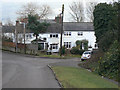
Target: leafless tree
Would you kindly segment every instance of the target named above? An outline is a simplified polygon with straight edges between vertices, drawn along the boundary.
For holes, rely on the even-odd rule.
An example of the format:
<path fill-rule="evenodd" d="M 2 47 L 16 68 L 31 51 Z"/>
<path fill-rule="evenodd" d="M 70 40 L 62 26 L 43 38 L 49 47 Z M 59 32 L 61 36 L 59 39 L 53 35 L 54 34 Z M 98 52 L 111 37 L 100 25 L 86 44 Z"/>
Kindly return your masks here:
<path fill-rule="evenodd" d="M 94 18 L 93 13 L 94 10 L 96 5 L 97 5 L 97 2 L 87 2 L 86 5 L 87 6 L 86 9 L 86 13 L 87 19 L 91 22 L 93 22 Z"/>
<path fill-rule="evenodd" d="M 42 5 L 40 6 L 36 3 L 31 2 L 29 3 L 28 3 L 22 6 L 21 9 L 16 12 L 19 16 L 19 18 L 24 18 L 29 16 L 27 15 L 38 15 L 40 19 L 42 18 L 46 18 L 46 16 L 52 13 L 52 11 L 50 7 L 51 6 L 46 5 Z"/>
<path fill-rule="evenodd" d="M 9 26 L 13 26 L 14 25 L 11 19 L 9 18 L 7 18 L 4 25 Z"/>
<path fill-rule="evenodd" d="M 81 22 L 84 21 L 84 8 L 82 3 L 80 2 L 72 2 L 72 4 L 68 7 L 70 8 L 70 12 L 69 12 L 72 17 L 73 20 L 77 22 Z"/>

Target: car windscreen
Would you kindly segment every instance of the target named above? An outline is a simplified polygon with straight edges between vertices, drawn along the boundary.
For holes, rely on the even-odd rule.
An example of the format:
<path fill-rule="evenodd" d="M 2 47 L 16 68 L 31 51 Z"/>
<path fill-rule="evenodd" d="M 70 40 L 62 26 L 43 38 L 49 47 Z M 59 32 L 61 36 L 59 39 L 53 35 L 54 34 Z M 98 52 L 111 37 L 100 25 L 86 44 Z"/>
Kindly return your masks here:
<path fill-rule="evenodd" d="M 92 54 L 89 52 L 84 52 L 84 54 Z"/>

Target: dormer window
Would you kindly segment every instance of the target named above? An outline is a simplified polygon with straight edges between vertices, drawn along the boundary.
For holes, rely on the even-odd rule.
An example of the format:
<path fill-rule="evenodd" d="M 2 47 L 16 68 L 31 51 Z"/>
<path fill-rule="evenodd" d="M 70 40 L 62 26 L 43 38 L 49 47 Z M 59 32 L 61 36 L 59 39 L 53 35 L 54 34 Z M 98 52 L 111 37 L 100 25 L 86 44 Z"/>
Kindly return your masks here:
<path fill-rule="evenodd" d="M 78 36 L 82 36 L 83 34 L 83 32 L 78 32 Z"/>

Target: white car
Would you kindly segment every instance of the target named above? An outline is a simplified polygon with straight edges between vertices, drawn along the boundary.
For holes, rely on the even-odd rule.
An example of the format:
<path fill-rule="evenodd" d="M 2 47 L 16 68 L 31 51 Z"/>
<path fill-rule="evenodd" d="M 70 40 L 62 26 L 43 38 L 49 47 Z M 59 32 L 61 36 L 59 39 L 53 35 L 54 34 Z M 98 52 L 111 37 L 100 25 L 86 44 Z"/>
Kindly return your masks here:
<path fill-rule="evenodd" d="M 82 54 L 81 59 L 83 61 L 91 58 L 92 51 L 86 51 Z"/>

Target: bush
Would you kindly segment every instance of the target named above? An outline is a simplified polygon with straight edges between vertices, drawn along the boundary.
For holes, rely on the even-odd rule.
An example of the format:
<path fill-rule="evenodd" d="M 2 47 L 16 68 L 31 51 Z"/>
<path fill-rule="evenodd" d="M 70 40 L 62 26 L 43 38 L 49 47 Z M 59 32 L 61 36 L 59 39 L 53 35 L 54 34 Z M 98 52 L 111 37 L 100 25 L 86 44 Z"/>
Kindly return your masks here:
<path fill-rule="evenodd" d="M 62 55 L 65 55 L 66 53 L 66 49 L 63 45 L 61 52 Z M 60 50 L 59 48 L 59 52 L 60 54 Z"/>
<path fill-rule="evenodd" d="M 119 70 L 119 65 L 118 65 L 120 62 L 120 47 L 118 42 L 116 40 L 111 46 L 109 50 L 107 50 L 109 51 L 105 53 L 105 54 L 99 63 L 99 65 L 97 69 L 99 75 L 101 75 L 107 77 L 111 79 L 114 79 L 118 81 L 119 78 L 120 80 L 120 77 L 118 77 L 118 72 L 119 74 L 118 70 L 119 72 L 118 68 Z"/>
<path fill-rule="evenodd" d="M 76 46 L 80 48 L 78 49 L 82 49 L 82 46 L 84 46 L 84 50 L 88 50 L 88 40 L 84 39 L 85 40 L 77 40 L 76 42 Z"/>
<path fill-rule="evenodd" d="M 80 51 L 78 47 L 73 47 L 70 52 L 72 53 L 70 54 L 76 54 L 83 55 L 81 54 L 85 51 L 81 49 L 80 48 Z"/>

